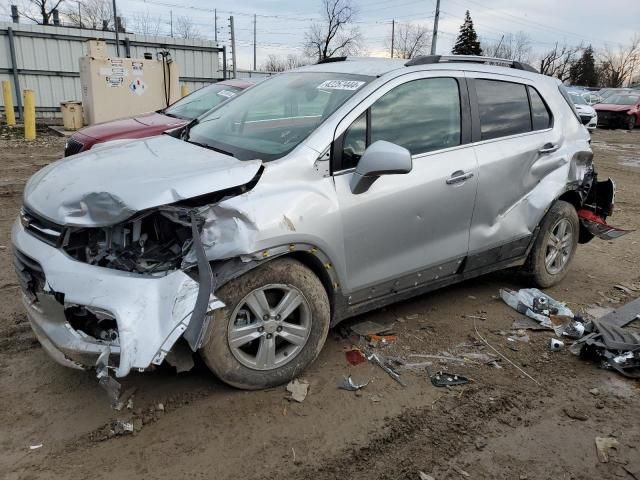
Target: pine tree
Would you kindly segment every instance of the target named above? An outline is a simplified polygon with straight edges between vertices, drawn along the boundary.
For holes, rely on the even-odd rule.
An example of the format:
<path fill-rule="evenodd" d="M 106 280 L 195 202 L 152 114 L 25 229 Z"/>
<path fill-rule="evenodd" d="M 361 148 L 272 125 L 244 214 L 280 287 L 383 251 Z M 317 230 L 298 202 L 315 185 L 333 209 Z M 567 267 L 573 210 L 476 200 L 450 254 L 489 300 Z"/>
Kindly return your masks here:
<path fill-rule="evenodd" d="M 592 47 L 588 46 L 584 51 L 580 59 L 573 64 L 570 69 L 570 84 L 591 87 L 598 85 L 598 77 L 595 65 L 595 61 Z"/>
<path fill-rule="evenodd" d="M 469 11 L 467 9 L 465 16 L 465 21 L 461 26 L 459 35 L 453 48 L 451 53 L 458 55 L 482 55 L 482 49 L 475 30 L 473 24 Z"/>

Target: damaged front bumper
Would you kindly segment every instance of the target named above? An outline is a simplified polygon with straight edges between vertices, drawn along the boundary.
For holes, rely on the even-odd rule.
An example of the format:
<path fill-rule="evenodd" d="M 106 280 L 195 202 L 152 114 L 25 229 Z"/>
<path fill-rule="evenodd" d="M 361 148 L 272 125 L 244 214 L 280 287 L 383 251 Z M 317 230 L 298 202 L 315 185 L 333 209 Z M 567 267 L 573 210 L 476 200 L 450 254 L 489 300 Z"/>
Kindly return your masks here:
<path fill-rule="evenodd" d="M 225 305 L 208 291 L 199 293 L 202 275 L 210 275 L 210 270 L 202 272 L 198 282 L 181 270 L 176 270 L 159 275 L 145 275 L 91 265 L 72 259 L 62 250 L 39 240 L 29 234 L 17 220 L 13 225 L 12 238 L 17 275 L 22 285 L 27 313 L 37 338 L 50 355 L 62 365 L 77 368 L 94 368 L 99 357 L 108 351 L 109 368 L 115 370 L 116 377 L 124 377 L 133 369 L 142 370 L 161 363 L 176 341 L 187 332 L 192 322 L 198 325 L 189 342 L 193 350 L 198 348 L 202 337 L 201 333 L 206 327 L 205 318 L 191 318 L 202 316 Z M 106 334 L 102 334 L 104 329 L 83 327 L 78 329 L 76 324 L 78 312 L 89 317 L 88 322 L 106 322 L 110 327 Z"/>

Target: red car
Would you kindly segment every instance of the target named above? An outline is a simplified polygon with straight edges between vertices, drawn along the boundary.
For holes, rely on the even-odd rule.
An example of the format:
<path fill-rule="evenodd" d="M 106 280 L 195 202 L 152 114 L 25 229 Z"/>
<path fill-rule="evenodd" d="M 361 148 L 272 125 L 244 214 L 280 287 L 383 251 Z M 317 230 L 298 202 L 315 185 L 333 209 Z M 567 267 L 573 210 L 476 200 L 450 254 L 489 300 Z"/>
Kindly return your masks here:
<path fill-rule="evenodd" d="M 96 144 L 114 140 L 143 138 L 161 134 L 165 131 L 183 126 L 210 109 L 232 97 L 242 90 L 254 85 L 250 80 L 241 80 L 236 79 L 222 81 L 202 88 L 179 100 L 165 109 L 128 118 L 120 119 L 88 126 L 73 134 L 66 143 L 64 151 L 65 157 L 88 150 Z"/>
<path fill-rule="evenodd" d="M 605 103 L 600 103 L 593 106 L 597 113 L 598 117 L 597 127 L 616 127 L 625 128 L 632 130 L 636 125 L 640 124 L 640 90 L 637 94 L 615 94 L 610 96 L 605 99 Z"/>

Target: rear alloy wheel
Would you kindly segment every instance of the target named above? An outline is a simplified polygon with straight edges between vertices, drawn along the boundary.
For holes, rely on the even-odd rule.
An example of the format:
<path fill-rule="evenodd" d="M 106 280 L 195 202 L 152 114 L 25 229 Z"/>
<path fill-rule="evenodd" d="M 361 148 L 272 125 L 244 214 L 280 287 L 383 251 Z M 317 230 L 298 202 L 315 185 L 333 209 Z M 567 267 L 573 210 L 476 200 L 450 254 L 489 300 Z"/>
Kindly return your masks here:
<path fill-rule="evenodd" d="M 546 214 L 541 223 L 537 239 L 531 251 L 525 268 L 532 277 L 536 285 L 543 288 L 550 287 L 560 282 L 567 275 L 569 266 L 577 248 L 579 233 L 579 220 L 575 208 L 569 203 L 562 201 L 557 201 Z"/>
<path fill-rule="evenodd" d="M 200 352 L 206 364 L 221 380 L 235 387 L 246 389 L 257 389 L 275 386 L 286 382 L 298 375 L 316 358 L 324 343 L 329 329 L 330 313 L 328 296 L 321 282 L 316 275 L 303 264 L 293 259 L 284 258 L 271 261 L 224 285 L 215 295 L 225 303 L 226 307 L 214 312 L 204 344 Z"/>
<path fill-rule="evenodd" d="M 636 124 L 636 118 L 634 115 L 630 115 L 628 119 L 627 120 L 626 125 L 628 130 L 632 130 L 635 128 Z"/>

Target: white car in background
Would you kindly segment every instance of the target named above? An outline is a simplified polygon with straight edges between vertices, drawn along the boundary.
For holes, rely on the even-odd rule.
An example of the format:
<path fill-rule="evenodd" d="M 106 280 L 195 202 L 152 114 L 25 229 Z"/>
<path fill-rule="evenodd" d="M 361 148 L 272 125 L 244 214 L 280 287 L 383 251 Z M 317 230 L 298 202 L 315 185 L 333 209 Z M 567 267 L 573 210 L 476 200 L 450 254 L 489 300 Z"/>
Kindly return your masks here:
<path fill-rule="evenodd" d="M 570 90 L 569 94 L 574 105 L 583 123 L 589 131 L 594 131 L 597 126 L 597 113 L 593 107 L 589 105 L 585 99 L 580 93 L 572 92 Z"/>

